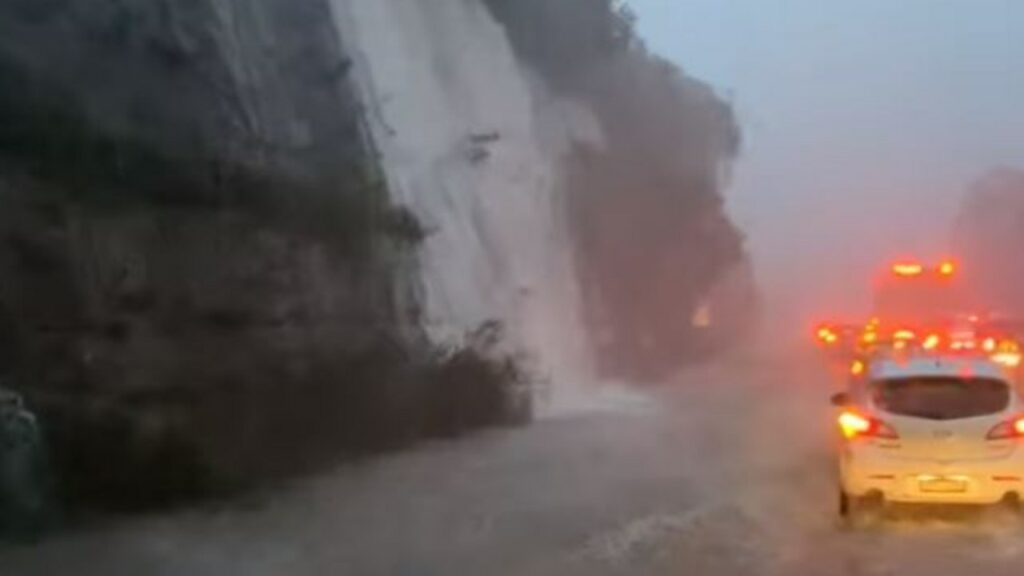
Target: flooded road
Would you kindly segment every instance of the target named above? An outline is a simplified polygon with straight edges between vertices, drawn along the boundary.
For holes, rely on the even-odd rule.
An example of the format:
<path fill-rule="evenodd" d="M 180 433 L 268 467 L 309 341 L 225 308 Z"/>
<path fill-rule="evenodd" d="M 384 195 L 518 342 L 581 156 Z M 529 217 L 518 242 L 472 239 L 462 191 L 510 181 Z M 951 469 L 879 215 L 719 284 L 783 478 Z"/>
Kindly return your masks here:
<path fill-rule="evenodd" d="M 299 483 L 283 494 L 247 500 L 225 508 L 130 520 L 56 538 L 37 548 L 0 550 L 0 575 L 326 575 L 349 574 L 363 576 L 705 574 L 1016 574 L 1024 557 L 1024 524 L 983 514 L 957 519 L 913 516 L 852 532 L 836 520 L 829 375 L 808 356 L 746 356 L 684 374 L 675 385 L 647 393 L 620 394 L 587 410 L 544 420 L 524 430 L 490 432 L 462 442 L 440 443 L 363 464 L 343 467 L 330 475 Z"/>

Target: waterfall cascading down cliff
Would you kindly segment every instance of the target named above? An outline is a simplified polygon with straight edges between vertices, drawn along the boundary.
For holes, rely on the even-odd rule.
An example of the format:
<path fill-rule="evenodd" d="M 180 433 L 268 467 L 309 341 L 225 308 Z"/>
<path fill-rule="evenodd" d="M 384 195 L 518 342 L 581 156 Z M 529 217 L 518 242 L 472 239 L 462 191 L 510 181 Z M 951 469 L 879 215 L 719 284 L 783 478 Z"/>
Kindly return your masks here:
<path fill-rule="evenodd" d="M 438 342 L 455 341 L 488 320 L 499 320 L 505 327 L 508 346 L 525 354 L 535 372 L 550 383 L 542 405 L 554 410 L 578 399 L 575 393 L 591 373 L 587 338 L 580 317 L 577 280 L 560 185 L 559 159 L 573 140 L 600 141 L 600 127 L 583 106 L 554 97 L 517 62 L 503 29 L 477 0 L 435 0 L 428 3 L 399 0 L 333 0 L 334 15 L 364 106 L 370 140 L 377 150 L 394 201 L 411 209 L 429 233 L 420 250 L 420 294 L 425 330 Z"/>

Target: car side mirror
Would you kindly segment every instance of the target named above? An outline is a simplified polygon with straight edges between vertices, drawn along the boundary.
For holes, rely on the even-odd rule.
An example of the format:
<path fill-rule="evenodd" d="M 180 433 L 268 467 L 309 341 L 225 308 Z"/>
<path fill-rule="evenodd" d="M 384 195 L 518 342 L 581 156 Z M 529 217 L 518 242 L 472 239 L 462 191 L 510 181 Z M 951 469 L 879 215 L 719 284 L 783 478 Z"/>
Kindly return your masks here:
<path fill-rule="evenodd" d="M 851 403 L 849 394 L 845 392 L 841 392 L 835 394 L 831 396 L 830 401 L 833 406 L 839 407 L 843 407 L 847 406 Z"/>

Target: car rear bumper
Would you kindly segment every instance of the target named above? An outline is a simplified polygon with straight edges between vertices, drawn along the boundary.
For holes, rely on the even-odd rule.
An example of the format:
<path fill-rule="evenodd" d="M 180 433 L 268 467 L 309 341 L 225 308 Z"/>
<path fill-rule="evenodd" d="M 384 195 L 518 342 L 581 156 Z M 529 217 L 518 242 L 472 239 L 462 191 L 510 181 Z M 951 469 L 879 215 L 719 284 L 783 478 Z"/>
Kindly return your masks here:
<path fill-rule="evenodd" d="M 840 460 L 840 476 L 843 491 L 852 496 L 864 496 L 879 494 L 889 501 L 913 503 L 944 503 L 989 504 L 996 503 L 1009 496 L 1024 498 L 1024 455 L 1018 450 L 1009 456 L 996 458 L 945 462 L 894 458 L 881 454 L 876 450 L 844 450 Z"/>

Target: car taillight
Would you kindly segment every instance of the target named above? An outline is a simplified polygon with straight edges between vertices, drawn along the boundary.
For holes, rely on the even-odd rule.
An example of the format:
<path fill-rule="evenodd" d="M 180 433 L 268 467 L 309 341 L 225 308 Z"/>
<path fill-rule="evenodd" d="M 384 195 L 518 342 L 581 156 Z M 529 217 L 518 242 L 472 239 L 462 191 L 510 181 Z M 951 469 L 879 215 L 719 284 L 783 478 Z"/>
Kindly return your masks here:
<path fill-rule="evenodd" d="M 1000 423 L 993 427 L 988 433 L 986 437 L 989 440 L 1000 440 L 1024 437 L 1024 417 L 1018 417 L 1018 418 Z"/>
<path fill-rule="evenodd" d="M 821 344 L 826 345 L 833 345 L 837 343 L 839 339 L 839 333 L 828 327 L 821 327 L 816 332 L 816 337 Z"/>
<path fill-rule="evenodd" d="M 984 340 L 982 347 L 985 352 L 991 353 L 996 350 L 996 339 L 989 337 Z"/>
<path fill-rule="evenodd" d="M 992 361 L 1007 368 L 1016 368 L 1021 365 L 1022 355 L 1018 352 L 996 352 L 990 356 Z"/>
<path fill-rule="evenodd" d="M 843 436 L 847 439 L 853 439 L 859 437 L 873 437 L 891 439 L 896 439 L 900 437 L 892 427 L 878 419 L 868 417 L 849 411 L 844 411 L 838 418 L 838 423 Z"/>
<path fill-rule="evenodd" d="M 850 370 L 850 374 L 854 376 L 859 376 L 863 374 L 866 369 L 866 365 L 863 361 L 859 360 L 854 360 L 851 365 Z"/>
<path fill-rule="evenodd" d="M 915 339 L 916 335 L 914 331 L 907 329 L 901 329 L 896 331 L 892 335 L 892 339 L 898 341 L 910 341 Z"/>

